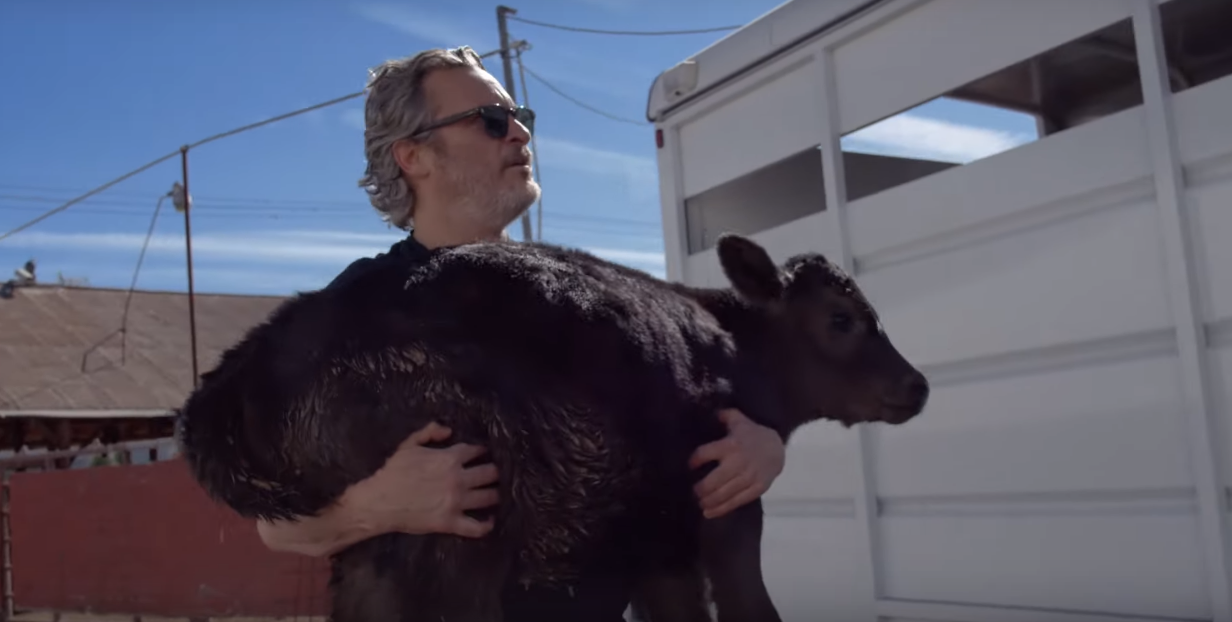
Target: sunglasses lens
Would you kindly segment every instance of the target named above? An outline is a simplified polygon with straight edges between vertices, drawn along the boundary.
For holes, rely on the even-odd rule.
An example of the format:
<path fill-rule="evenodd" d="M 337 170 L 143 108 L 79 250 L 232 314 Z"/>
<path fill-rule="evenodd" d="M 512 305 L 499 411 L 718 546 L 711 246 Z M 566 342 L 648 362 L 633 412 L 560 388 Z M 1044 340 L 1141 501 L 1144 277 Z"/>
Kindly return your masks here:
<path fill-rule="evenodd" d="M 509 116 L 507 112 L 497 107 L 485 108 L 480 110 L 480 116 L 483 122 L 486 133 L 492 137 L 498 139 L 502 139 L 507 135 L 509 126 Z"/>
<path fill-rule="evenodd" d="M 530 134 L 534 134 L 534 128 L 535 116 L 534 112 L 527 108 L 518 108 L 514 114 L 516 120 L 525 127 Z"/>
<path fill-rule="evenodd" d="M 526 128 L 528 132 L 533 134 L 535 115 L 531 110 L 524 108 L 518 108 L 513 111 L 497 106 L 483 108 L 479 110 L 479 115 L 483 122 L 487 134 L 496 139 L 503 139 L 508 135 L 510 115 Z"/>

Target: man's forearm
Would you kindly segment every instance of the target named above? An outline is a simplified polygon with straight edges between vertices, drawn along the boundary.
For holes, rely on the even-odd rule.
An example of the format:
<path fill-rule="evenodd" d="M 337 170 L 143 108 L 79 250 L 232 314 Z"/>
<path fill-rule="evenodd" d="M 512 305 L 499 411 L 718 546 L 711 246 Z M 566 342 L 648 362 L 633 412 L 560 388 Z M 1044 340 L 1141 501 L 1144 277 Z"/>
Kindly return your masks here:
<path fill-rule="evenodd" d="M 335 502 L 315 516 L 303 516 L 295 520 L 258 522 L 258 533 L 268 549 L 317 557 L 330 556 L 358 542 L 387 533 L 427 534 L 440 533 L 479 539 L 491 531 L 493 521 L 479 521 L 466 515 L 465 511 L 494 507 L 500 500 L 493 485 L 499 480 L 495 465 L 463 466 L 486 452 L 482 447 L 460 443 L 445 449 L 432 449 L 422 446 L 429 442 L 442 442 L 450 436 L 449 429 L 434 423 L 421 428 L 406 439 L 375 474 L 347 488 Z"/>
<path fill-rule="evenodd" d="M 308 516 L 289 521 L 257 521 L 258 532 L 264 544 L 273 551 L 296 553 L 313 557 L 330 556 L 351 545 L 378 534 L 378 529 L 355 517 L 340 504 L 334 504 L 316 516 Z"/>

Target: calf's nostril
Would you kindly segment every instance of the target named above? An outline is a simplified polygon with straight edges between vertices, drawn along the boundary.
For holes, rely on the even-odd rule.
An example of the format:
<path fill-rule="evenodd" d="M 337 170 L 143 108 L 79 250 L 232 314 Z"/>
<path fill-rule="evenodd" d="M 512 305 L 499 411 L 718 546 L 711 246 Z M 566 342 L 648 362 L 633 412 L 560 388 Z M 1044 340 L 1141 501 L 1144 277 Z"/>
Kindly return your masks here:
<path fill-rule="evenodd" d="M 913 374 L 906 379 L 906 393 L 911 400 L 922 401 L 928 397 L 930 389 L 927 381 L 921 374 Z"/>

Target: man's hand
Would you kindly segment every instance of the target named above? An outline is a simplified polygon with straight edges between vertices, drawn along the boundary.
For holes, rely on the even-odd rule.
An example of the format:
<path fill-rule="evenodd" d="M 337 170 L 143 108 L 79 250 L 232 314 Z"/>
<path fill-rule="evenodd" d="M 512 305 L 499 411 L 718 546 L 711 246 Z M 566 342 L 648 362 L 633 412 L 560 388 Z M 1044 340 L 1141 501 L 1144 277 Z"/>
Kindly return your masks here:
<path fill-rule="evenodd" d="M 483 487 L 498 481 L 496 466 L 490 463 L 466 468 L 465 464 L 483 455 L 487 451 L 479 446 L 459 444 L 443 449 L 424 448 L 425 443 L 445 441 L 451 434 L 451 430 L 434 422 L 411 434 L 376 474 L 350 488 L 341 501 L 360 522 L 370 524 L 378 533 L 401 532 L 414 534 L 443 533 L 475 538 L 486 535 L 493 527 L 492 519 L 481 521 L 467 516 L 462 512 L 492 507 L 499 501 L 497 489 Z"/>
<path fill-rule="evenodd" d="M 689 467 L 695 469 L 711 461 L 718 461 L 718 466 L 695 486 L 695 492 L 699 497 L 705 518 L 719 517 L 758 498 L 768 490 L 783 469 L 785 460 L 785 447 L 777 432 L 748 420 L 739 410 L 727 409 L 719 412 L 719 417 L 730 433 L 724 438 L 699 447 L 690 458 Z"/>
<path fill-rule="evenodd" d="M 486 535 L 493 527 L 493 520 L 479 521 L 464 515 L 464 511 L 491 507 L 499 501 L 497 490 L 483 487 L 498 481 L 495 465 L 487 464 L 466 468 L 462 465 L 484 454 L 485 448 L 462 444 L 443 449 L 426 448 L 424 443 L 445 441 L 450 435 L 450 430 L 433 422 L 409 437 L 374 475 L 348 488 L 337 502 L 317 515 L 286 521 L 258 521 L 258 534 L 267 547 L 275 551 L 290 552 L 317 557 L 329 556 L 356 543 L 385 533 L 400 532 L 415 534 L 444 533 L 476 538 Z"/>

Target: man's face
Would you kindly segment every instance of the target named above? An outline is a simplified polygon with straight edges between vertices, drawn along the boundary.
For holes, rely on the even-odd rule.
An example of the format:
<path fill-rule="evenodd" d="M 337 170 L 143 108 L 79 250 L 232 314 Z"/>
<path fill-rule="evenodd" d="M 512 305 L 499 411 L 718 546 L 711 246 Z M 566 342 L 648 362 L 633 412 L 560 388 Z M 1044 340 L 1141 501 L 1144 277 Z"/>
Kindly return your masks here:
<path fill-rule="evenodd" d="M 442 207 L 476 225 L 498 231 L 510 224 L 539 197 L 540 189 L 532 176 L 528 130 L 510 116 L 508 134 L 502 140 L 485 133 L 483 121 L 477 117 L 472 117 L 437 129 L 425 145 L 432 152 L 430 174 L 422 180 L 421 187 L 433 186 L 432 194 L 442 197 L 446 203 Z M 498 104 L 513 108 L 513 103 L 498 82 L 488 72 L 472 69 L 448 69 L 433 72 L 427 76 L 424 83 L 434 120 L 471 110 L 482 105 Z"/>

